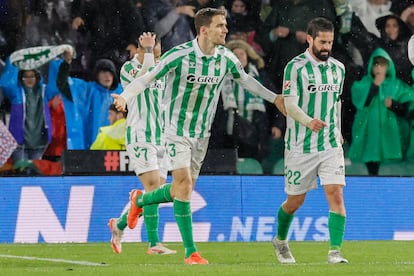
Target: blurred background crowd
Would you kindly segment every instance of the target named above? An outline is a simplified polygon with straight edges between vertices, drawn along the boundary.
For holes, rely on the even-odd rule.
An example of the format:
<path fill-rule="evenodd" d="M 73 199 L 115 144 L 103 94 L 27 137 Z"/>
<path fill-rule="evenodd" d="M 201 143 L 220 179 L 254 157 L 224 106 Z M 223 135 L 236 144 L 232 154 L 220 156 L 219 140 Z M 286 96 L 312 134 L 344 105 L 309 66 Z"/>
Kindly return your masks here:
<path fill-rule="evenodd" d="M 195 37 L 193 18 L 198 9 L 206 7 L 227 9 L 228 36 L 226 46 L 236 54 L 247 72 L 275 92 L 281 93 L 284 68 L 288 61 L 306 49 L 306 26 L 309 20 L 318 16 L 327 17 L 335 23 L 336 33 L 332 56 L 345 64 L 346 76 L 342 97 L 342 131 L 349 173 L 380 176 L 383 167 L 396 164 L 393 168 L 404 168 L 407 175 L 414 174 L 414 140 L 412 129 L 414 114 L 413 66 L 408 59 L 408 42 L 414 32 L 414 0 L 181 0 L 0 0 L 0 115 L 1 145 L 0 174 L 60 174 L 62 151 L 69 149 L 124 149 L 122 124 L 117 119 L 124 120 L 126 114 L 118 114 L 112 106 L 111 93 L 122 93 L 118 75 L 122 64 L 133 57 L 137 50 L 137 39 L 142 32 L 151 31 L 156 33 L 161 42 L 163 52 Z M 285 119 L 273 106 L 243 89 L 229 80 L 223 86 L 210 141 L 210 149 L 237 149 L 239 159 L 253 160 L 261 167 L 256 173 L 283 174 L 283 158 Z M 43 55 L 59 45 L 70 45 L 74 50 L 73 56 L 62 50 L 39 67 L 27 69 L 10 61 L 10 56 L 16 51 L 33 47 L 46 46 Z M 23 58 L 40 59 L 29 52 L 22 53 Z M 3 157 L 12 150 L 11 158 Z M 112 143 L 101 143 L 107 138 Z M 117 131 L 107 129 L 113 125 Z"/>

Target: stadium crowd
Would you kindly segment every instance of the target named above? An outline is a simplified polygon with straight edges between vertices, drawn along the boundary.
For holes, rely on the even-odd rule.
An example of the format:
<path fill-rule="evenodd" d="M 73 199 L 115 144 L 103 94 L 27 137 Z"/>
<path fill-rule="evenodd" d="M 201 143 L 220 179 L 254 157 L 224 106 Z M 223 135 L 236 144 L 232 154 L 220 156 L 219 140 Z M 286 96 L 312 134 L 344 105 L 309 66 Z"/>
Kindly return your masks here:
<path fill-rule="evenodd" d="M 318 15 L 330 19 L 336 26 L 335 40 L 332 56 L 345 64 L 346 76 L 342 97 L 342 131 L 348 164 L 360 164 L 370 175 L 379 175 L 382 164 L 414 162 L 414 136 L 413 130 L 414 109 L 413 66 L 408 58 L 408 41 L 414 33 L 414 0 L 181 0 L 48 0 L 26 1 L 0 0 L 0 121 L 7 126 L 12 136 L 5 133 L 6 128 L 1 128 L 0 142 L 5 145 L 13 138 L 17 144 L 9 159 L 4 157 L 9 151 L 0 152 L 0 174 L 59 174 L 62 152 L 67 149 L 108 149 L 113 148 L 95 146 L 114 143 L 95 142 L 101 131 L 115 122 L 107 117 L 112 102 L 111 93 L 121 94 L 120 73 L 121 65 L 135 56 L 138 48 L 137 39 L 142 32 L 153 31 L 161 41 L 162 53 L 195 37 L 193 18 L 199 8 L 210 7 L 226 9 L 228 29 L 226 46 L 236 54 L 247 72 L 272 91 L 281 92 L 285 64 L 306 49 L 306 24 Z M 237 148 L 239 158 L 255 159 L 261 164 L 264 174 L 273 174 L 277 165 L 283 158 L 285 118 L 275 107 L 250 93 L 229 80 L 223 84 L 210 139 L 210 149 Z M 16 53 L 20 54 L 21 60 L 16 62 Z M 27 67 L 33 61 L 37 66 Z M 45 56 L 44 62 L 38 61 Z"/>

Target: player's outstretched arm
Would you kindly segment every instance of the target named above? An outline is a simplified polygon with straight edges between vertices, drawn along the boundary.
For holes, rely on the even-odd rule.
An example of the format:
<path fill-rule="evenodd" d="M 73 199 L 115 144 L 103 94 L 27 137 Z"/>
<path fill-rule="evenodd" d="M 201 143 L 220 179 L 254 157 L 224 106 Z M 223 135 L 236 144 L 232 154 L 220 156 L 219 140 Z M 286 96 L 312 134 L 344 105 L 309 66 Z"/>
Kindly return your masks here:
<path fill-rule="evenodd" d="M 279 110 L 282 114 L 286 116 L 287 115 L 283 97 L 282 95 L 279 95 L 268 89 L 264 86 L 258 81 L 254 78 L 249 75 L 246 74 L 243 78 L 235 80 L 243 87 L 250 92 L 274 104 Z"/>
<path fill-rule="evenodd" d="M 277 94 L 263 86 L 261 83 L 254 78 L 243 71 L 242 74 L 241 78 L 235 79 L 241 86 L 247 90 L 255 95 L 260 97 L 274 104 Z"/>
<path fill-rule="evenodd" d="M 284 97 L 281 95 L 277 95 L 276 100 L 275 98 L 274 104 L 283 115 L 287 116 L 287 114 L 284 102 Z"/>
<path fill-rule="evenodd" d="M 141 76 L 136 78 L 130 83 L 129 83 L 121 94 L 125 102 L 130 102 L 131 99 L 135 97 L 146 89 L 146 86 L 155 79 L 155 72 L 153 71 L 148 71 L 143 75 Z"/>

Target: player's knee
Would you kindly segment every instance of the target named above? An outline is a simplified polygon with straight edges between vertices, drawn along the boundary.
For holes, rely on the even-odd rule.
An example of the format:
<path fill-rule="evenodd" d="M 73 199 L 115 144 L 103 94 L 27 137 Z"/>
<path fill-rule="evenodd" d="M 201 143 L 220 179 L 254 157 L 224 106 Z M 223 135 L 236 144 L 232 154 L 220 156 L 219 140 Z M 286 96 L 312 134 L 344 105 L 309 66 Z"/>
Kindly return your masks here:
<path fill-rule="evenodd" d="M 338 205 L 343 204 L 343 193 L 342 189 L 333 189 L 329 194 L 329 195 L 333 201 L 334 202 L 338 204 Z"/>
<path fill-rule="evenodd" d="M 173 182 L 174 190 L 174 194 L 183 196 L 190 197 L 192 192 L 192 183 L 191 179 L 181 179 L 183 180 Z"/>

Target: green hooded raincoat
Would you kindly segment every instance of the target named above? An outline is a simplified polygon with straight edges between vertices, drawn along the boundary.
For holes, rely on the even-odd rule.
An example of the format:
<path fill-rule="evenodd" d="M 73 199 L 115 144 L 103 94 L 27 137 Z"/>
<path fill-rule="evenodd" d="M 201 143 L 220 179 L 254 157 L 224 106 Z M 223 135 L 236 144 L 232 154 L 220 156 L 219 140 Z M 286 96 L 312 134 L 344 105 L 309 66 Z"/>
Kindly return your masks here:
<path fill-rule="evenodd" d="M 352 129 L 352 142 L 350 147 L 349 156 L 352 161 L 363 162 L 381 162 L 387 160 L 402 160 L 408 147 L 410 131 L 408 120 L 404 117 L 400 117 L 385 106 L 384 102 L 387 97 L 391 97 L 395 101 L 402 103 L 408 103 L 412 106 L 414 102 L 414 89 L 396 77 L 396 71 L 393 61 L 385 50 L 379 48 L 374 51 L 369 60 L 368 69 L 369 74 L 365 75 L 361 80 L 354 83 L 351 90 L 352 101 L 357 110 Z M 374 58 L 379 56 L 389 60 L 389 66 L 387 72 L 386 78 L 380 86 L 378 94 L 374 97 L 368 106 L 365 105 L 370 89 L 373 84 L 374 80 L 372 73 Z"/>

